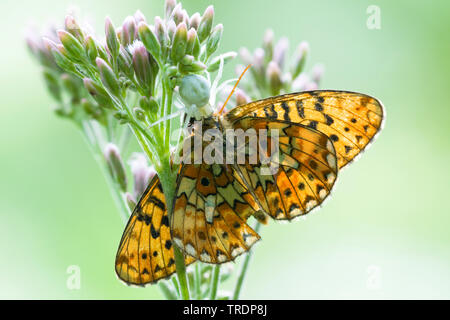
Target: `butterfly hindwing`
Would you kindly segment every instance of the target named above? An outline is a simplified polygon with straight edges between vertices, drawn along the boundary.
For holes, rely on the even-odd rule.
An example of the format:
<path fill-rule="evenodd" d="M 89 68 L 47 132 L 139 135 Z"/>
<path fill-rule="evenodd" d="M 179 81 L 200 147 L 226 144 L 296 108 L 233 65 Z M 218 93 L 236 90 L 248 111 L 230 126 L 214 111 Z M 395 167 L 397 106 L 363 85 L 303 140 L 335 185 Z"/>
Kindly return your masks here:
<path fill-rule="evenodd" d="M 339 168 L 343 167 L 355 158 L 374 138 L 381 128 L 384 116 L 384 111 L 382 105 L 377 99 L 363 94 L 343 91 L 335 91 L 320 90 L 316 91 L 289 94 L 268 98 L 237 107 L 224 116 L 228 122 L 233 123 L 245 116 L 250 116 L 274 120 L 280 120 L 305 125 L 324 133 L 332 140 L 336 150 Z"/>
<path fill-rule="evenodd" d="M 267 163 L 265 170 L 260 156 L 254 164 L 249 157 L 245 158 L 245 163 L 236 165 L 239 173 L 248 184 L 261 208 L 274 219 L 283 220 L 289 220 L 306 213 L 322 203 L 329 194 L 337 177 L 337 161 L 334 147 L 330 139 L 324 134 L 309 127 L 288 122 L 261 118 L 245 117 L 235 122 L 235 128 L 246 130 L 250 128 L 256 129 L 258 136 L 259 148 L 270 162 L 273 169 L 269 170 Z M 276 131 L 278 143 L 278 152 L 271 150 L 272 142 L 271 130 Z M 267 142 L 261 143 L 264 138 L 260 133 L 263 129 L 268 133 Z"/>
<path fill-rule="evenodd" d="M 172 226 L 172 233 L 175 244 L 192 257 L 208 263 L 221 263 L 233 260 L 242 253 L 247 251 L 260 237 L 245 221 L 254 213 L 256 204 L 243 184 L 233 177 L 231 166 L 218 164 L 208 165 L 204 164 L 184 164 L 179 173 L 175 199 Z"/>
<path fill-rule="evenodd" d="M 115 264 L 116 268 L 116 272 L 120 279 L 129 284 L 142 285 L 155 282 L 160 279 L 168 277 L 175 272 L 175 265 L 173 247 L 171 236 L 169 219 L 164 196 L 159 179 L 156 175 L 147 188 L 133 212 L 129 220 L 122 237 L 117 254 Z M 185 264 L 189 264 L 196 260 L 191 257 L 186 256 Z"/>

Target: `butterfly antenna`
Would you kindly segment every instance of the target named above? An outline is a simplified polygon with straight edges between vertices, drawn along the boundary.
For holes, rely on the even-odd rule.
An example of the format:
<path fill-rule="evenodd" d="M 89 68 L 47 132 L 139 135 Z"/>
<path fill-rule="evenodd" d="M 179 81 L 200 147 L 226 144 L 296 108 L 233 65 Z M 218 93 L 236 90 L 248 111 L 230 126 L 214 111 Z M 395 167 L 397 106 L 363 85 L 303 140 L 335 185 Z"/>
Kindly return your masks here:
<path fill-rule="evenodd" d="M 250 63 L 244 70 L 239 77 L 237 81 L 232 90 L 228 96 L 225 102 L 220 110 L 218 114 L 221 114 L 223 111 L 226 105 L 233 94 L 235 90 L 241 79 L 245 73 L 252 65 Z"/>

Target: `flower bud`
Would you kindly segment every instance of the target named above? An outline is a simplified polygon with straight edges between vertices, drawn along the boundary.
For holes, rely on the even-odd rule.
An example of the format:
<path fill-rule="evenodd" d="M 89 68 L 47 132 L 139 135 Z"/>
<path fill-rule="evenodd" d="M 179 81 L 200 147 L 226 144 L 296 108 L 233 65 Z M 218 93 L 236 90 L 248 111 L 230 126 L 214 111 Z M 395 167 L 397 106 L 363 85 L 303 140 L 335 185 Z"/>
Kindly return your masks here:
<path fill-rule="evenodd" d="M 150 181 L 156 173 L 153 167 L 149 167 L 147 159 L 144 154 L 140 153 L 133 153 L 130 158 L 128 162 L 130 166 L 134 181 L 134 198 L 139 199 L 144 192 L 148 185 Z"/>
<path fill-rule="evenodd" d="M 118 57 L 120 45 L 118 37 L 116 33 L 115 27 L 113 25 L 111 20 L 108 16 L 105 20 L 105 29 L 106 41 L 107 47 L 111 55 L 114 59 Z"/>
<path fill-rule="evenodd" d="M 53 98 L 59 102 L 62 102 L 61 90 L 59 82 L 57 78 L 54 74 L 53 72 L 44 69 L 43 73 L 44 79 L 45 82 L 48 90 L 53 97 Z"/>
<path fill-rule="evenodd" d="M 177 62 L 181 60 L 184 56 L 186 52 L 187 40 L 187 30 L 186 25 L 183 21 L 177 27 L 175 32 L 170 55 L 172 61 Z"/>
<path fill-rule="evenodd" d="M 171 15 L 176 5 L 177 5 L 176 0 L 166 0 L 165 3 L 165 16 L 167 20 Z"/>
<path fill-rule="evenodd" d="M 200 14 L 197 12 L 190 17 L 189 24 L 190 28 L 193 28 L 197 30 L 200 24 L 201 18 Z"/>
<path fill-rule="evenodd" d="M 208 37 L 206 45 L 206 49 L 207 57 L 211 56 L 217 49 L 220 43 L 223 31 L 223 26 L 222 24 L 218 24 L 213 30 L 210 36 L 211 37 Z"/>
<path fill-rule="evenodd" d="M 77 39 L 82 43 L 84 42 L 84 36 L 83 32 L 80 27 L 77 23 L 74 17 L 70 15 L 67 15 L 65 19 L 65 29 L 70 33 Z"/>
<path fill-rule="evenodd" d="M 96 83 L 91 79 L 88 78 L 84 78 L 83 81 L 85 87 L 89 93 L 97 102 L 100 106 L 107 108 L 112 108 L 112 102 L 110 97 L 104 88 Z"/>
<path fill-rule="evenodd" d="M 210 7 L 207 7 L 201 19 L 200 24 L 198 28 L 198 34 L 200 42 L 202 42 L 207 39 L 207 38 L 210 34 L 212 29 L 214 14 L 214 10 L 213 6 L 208 6 Z"/>
<path fill-rule="evenodd" d="M 134 107 L 136 108 L 133 108 L 133 112 L 137 120 L 138 119 L 140 121 L 145 121 L 146 117 L 144 110 L 138 107 Z"/>
<path fill-rule="evenodd" d="M 235 94 L 236 100 L 236 106 L 238 106 L 246 104 L 250 102 L 250 98 L 248 97 L 244 91 L 239 89 L 238 91 L 237 89 Z"/>
<path fill-rule="evenodd" d="M 86 53 L 91 63 L 95 63 L 95 59 L 96 59 L 98 55 L 98 51 L 97 46 L 94 39 L 89 35 L 85 38 L 85 40 L 84 44 L 86 49 Z"/>
<path fill-rule="evenodd" d="M 176 25 L 174 21 L 170 20 L 167 24 L 167 31 L 168 37 L 171 42 L 173 42 L 173 38 L 176 31 L 177 26 Z"/>
<path fill-rule="evenodd" d="M 139 25 L 140 22 L 146 22 L 146 19 L 143 13 L 139 10 L 138 9 L 134 15 L 134 19 L 136 23 L 136 25 Z"/>
<path fill-rule="evenodd" d="M 75 72 L 76 70 L 75 66 L 74 65 L 67 57 L 67 56 L 62 53 L 61 50 L 65 50 L 63 46 L 59 45 L 51 50 L 52 54 L 57 65 L 62 69 L 69 72 Z"/>
<path fill-rule="evenodd" d="M 144 111 L 149 113 L 151 114 L 156 113 L 159 108 L 158 103 L 153 97 L 148 97 L 142 96 L 139 100 L 139 105 Z"/>
<path fill-rule="evenodd" d="M 133 211 L 136 206 L 136 199 L 133 195 L 128 192 L 126 192 L 125 197 L 127 204 L 130 210 Z"/>
<path fill-rule="evenodd" d="M 207 70 L 210 72 L 214 72 L 218 70 L 220 66 L 220 62 L 222 58 L 223 60 L 224 65 L 235 58 L 237 55 L 237 53 L 232 51 L 221 55 L 214 58 L 208 66 Z"/>
<path fill-rule="evenodd" d="M 161 46 L 158 40 L 153 32 L 147 24 L 143 22 L 141 22 L 138 27 L 138 30 L 139 36 L 143 44 L 147 50 L 151 53 L 153 57 L 159 61 L 161 56 Z"/>
<path fill-rule="evenodd" d="M 268 65 L 267 70 L 267 77 L 269 81 L 269 85 L 270 91 L 272 95 L 278 95 L 282 86 L 281 77 L 281 71 L 278 65 L 275 61 L 271 61 Z"/>
<path fill-rule="evenodd" d="M 272 29 L 267 29 L 264 35 L 263 40 L 263 48 L 265 52 L 265 56 L 267 62 L 268 61 L 272 60 L 273 56 L 273 45 L 274 33 Z"/>
<path fill-rule="evenodd" d="M 192 74 L 193 75 L 188 75 L 182 78 L 179 90 L 180 95 L 186 105 L 190 106 L 195 105 L 198 107 L 202 107 L 208 103 L 210 96 L 210 86 L 207 80 L 203 76 Z"/>
<path fill-rule="evenodd" d="M 134 17 L 130 16 L 128 16 L 125 20 L 122 26 L 122 37 L 121 41 L 123 46 L 126 46 L 132 43 L 136 38 L 137 32 L 136 27 L 136 23 Z"/>
<path fill-rule="evenodd" d="M 130 55 L 127 50 L 123 47 L 121 45 L 118 60 L 118 64 L 119 70 L 123 72 L 127 77 L 132 78 L 133 78 L 134 74 L 132 59 Z"/>
<path fill-rule="evenodd" d="M 206 69 L 206 65 L 199 61 L 194 61 L 191 65 L 187 65 L 179 64 L 179 68 L 180 73 L 186 74 L 189 73 L 195 73 L 203 71 Z"/>
<path fill-rule="evenodd" d="M 176 25 L 178 25 L 182 22 L 186 22 L 184 20 L 183 10 L 181 4 L 182 3 L 178 3 L 175 7 L 171 15 L 173 20 L 174 21 Z"/>
<path fill-rule="evenodd" d="M 85 57 L 84 49 L 80 42 L 71 34 L 69 33 L 64 30 L 59 30 L 57 33 L 60 40 L 62 44 L 66 50 L 68 55 L 69 56 L 67 57 L 75 62 L 79 62 L 83 61 L 84 55 Z"/>
<path fill-rule="evenodd" d="M 104 152 L 104 156 L 109 170 L 112 177 L 118 184 L 123 192 L 126 192 L 127 185 L 127 181 L 125 168 L 122 161 L 118 147 L 112 143 L 108 143 L 105 147 Z"/>
<path fill-rule="evenodd" d="M 189 55 L 185 55 L 181 60 L 180 63 L 186 66 L 192 65 L 194 63 L 195 59 L 193 56 Z"/>
<path fill-rule="evenodd" d="M 94 114 L 97 108 L 96 105 L 87 99 L 86 98 L 82 98 L 84 99 L 81 99 L 81 105 L 83 109 L 87 114 L 92 115 Z"/>
<path fill-rule="evenodd" d="M 162 51 L 166 49 L 169 45 L 169 37 L 166 28 L 165 24 L 159 16 L 156 16 L 154 22 L 154 27 L 155 33 L 161 47 Z"/>
<path fill-rule="evenodd" d="M 274 49 L 273 55 L 273 59 L 272 60 L 276 62 L 280 68 L 283 68 L 284 63 L 287 51 L 289 46 L 289 42 L 287 38 L 283 36 L 278 42 Z"/>
<path fill-rule="evenodd" d="M 314 66 L 312 70 L 312 80 L 317 84 L 319 84 L 325 70 L 324 66 L 322 64 L 318 64 Z"/>
<path fill-rule="evenodd" d="M 249 50 L 245 47 L 241 47 L 243 48 L 240 48 L 239 53 L 241 59 L 244 63 L 244 64 L 248 65 L 253 63 L 253 59 L 251 54 Z"/>
<path fill-rule="evenodd" d="M 293 65 L 293 69 L 292 74 L 293 74 L 293 78 L 295 78 L 303 71 L 307 55 L 309 50 L 309 46 L 307 42 L 303 42 L 299 44 Z"/>
<path fill-rule="evenodd" d="M 190 28 L 187 34 L 187 41 L 186 50 L 186 54 L 192 54 L 195 44 L 197 36 L 196 30 L 194 28 Z"/>
<path fill-rule="evenodd" d="M 97 67 L 100 73 L 100 77 L 104 86 L 110 91 L 113 95 L 120 96 L 120 86 L 117 78 L 114 72 L 108 64 L 102 59 L 98 57 L 97 56 L 96 61 Z"/>
<path fill-rule="evenodd" d="M 150 88 L 152 80 L 152 70 L 149 59 L 150 59 L 147 49 L 144 47 L 143 43 L 139 41 L 135 41 L 132 48 L 132 56 L 133 66 L 138 82 L 144 90 L 148 90 Z"/>

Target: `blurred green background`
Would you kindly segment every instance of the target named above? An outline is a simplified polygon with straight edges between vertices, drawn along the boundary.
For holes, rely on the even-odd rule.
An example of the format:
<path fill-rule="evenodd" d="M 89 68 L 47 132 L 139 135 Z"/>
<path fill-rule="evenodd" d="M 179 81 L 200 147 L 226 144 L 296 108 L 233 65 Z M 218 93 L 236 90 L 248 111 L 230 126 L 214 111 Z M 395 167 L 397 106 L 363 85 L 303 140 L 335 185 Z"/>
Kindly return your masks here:
<path fill-rule="evenodd" d="M 321 88 L 344 89 L 371 94 L 383 101 L 387 111 L 386 126 L 379 138 L 360 160 L 342 173 L 332 198 L 318 213 L 290 224 L 271 223 L 262 230 L 263 241 L 257 245 L 242 297 L 251 299 L 370 298 L 450 298 L 450 203 L 448 199 L 450 172 L 448 167 L 450 158 L 450 110 L 448 94 L 450 86 L 450 3 L 446 1 L 425 2 L 421 1 L 272 1 L 250 0 L 206 1 L 191 0 L 182 2 L 188 12 L 203 11 L 211 2 L 215 7 L 216 21 L 225 25 L 222 50 L 259 47 L 265 28 L 272 27 L 277 37 L 285 35 L 291 40 L 291 49 L 302 40 L 310 42 L 311 54 L 308 66 L 321 61 L 327 68 Z M 68 7 L 73 4 L 79 7 L 82 16 L 96 22 L 95 27 L 102 32 L 103 18 L 109 14 L 117 26 L 138 8 L 149 18 L 163 13 L 163 2 L 154 0 L 100 1 L 81 0 L 67 1 L 29 1 L 17 0 L 0 2 L 2 40 L 0 55 L 1 74 L 0 159 L 0 298 L 64 299 L 95 298 L 153 299 L 162 297 L 157 287 L 138 288 L 126 287 L 114 275 L 114 257 L 124 227 L 112 200 L 103 177 L 82 138 L 71 123 L 57 119 L 51 110 L 52 101 L 45 89 L 38 67 L 26 50 L 23 39 L 24 33 L 31 20 L 40 27 L 50 21 L 62 23 Z M 377 4 L 381 10 L 381 30 L 369 30 L 366 26 L 367 6 Z M 81 270 L 81 290 L 68 290 L 66 268 L 76 264 Z M 234 67 L 228 66 L 227 73 L 230 77 Z"/>

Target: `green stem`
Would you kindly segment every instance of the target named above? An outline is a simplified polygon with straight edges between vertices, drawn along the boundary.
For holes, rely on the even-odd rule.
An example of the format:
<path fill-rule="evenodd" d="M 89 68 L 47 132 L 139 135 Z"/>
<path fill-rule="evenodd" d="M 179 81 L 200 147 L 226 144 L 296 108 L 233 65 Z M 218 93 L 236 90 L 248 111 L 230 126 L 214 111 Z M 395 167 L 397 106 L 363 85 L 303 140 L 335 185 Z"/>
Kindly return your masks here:
<path fill-rule="evenodd" d="M 159 287 L 162 292 L 167 299 L 168 300 L 177 300 L 177 296 L 164 281 L 160 281 L 159 283 Z"/>
<path fill-rule="evenodd" d="M 251 249 L 246 255 L 240 271 L 240 272 L 236 285 L 233 296 L 233 300 L 238 300 L 241 290 L 243 282 L 245 278 L 248 267 L 253 251 Z M 261 224 L 258 221 L 254 229 L 257 234 L 258 232 Z"/>
<path fill-rule="evenodd" d="M 177 173 L 172 171 L 170 161 L 170 155 L 167 155 L 161 163 L 161 166 L 158 171 L 158 175 L 160 179 L 165 197 L 167 209 L 170 214 L 173 210 L 173 204 L 175 196 L 176 182 Z M 187 281 L 186 268 L 184 259 L 184 255 L 181 250 L 177 247 L 173 245 L 175 259 L 176 271 L 180 287 L 181 295 L 182 300 L 189 300 L 190 298 L 189 290 Z"/>
<path fill-rule="evenodd" d="M 221 265 L 220 264 L 216 264 L 214 267 L 213 276 L 211 285 L 210 296 L 210 300 L 215 300 L 217 295 L 218 285 L 220 278 L 220 269 Z"/>
<path fill-rule="evenodd" d="M 201 266 L 200 262 L 197 262 L 195 265 L 195 298 L 199 300 L 200 298 L 201 300 L 201 274 L 202 274 L 201 270 Z"/>

